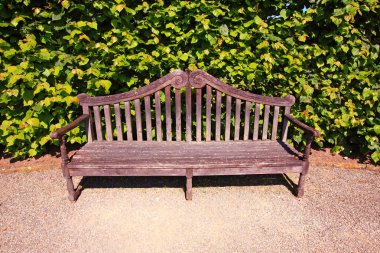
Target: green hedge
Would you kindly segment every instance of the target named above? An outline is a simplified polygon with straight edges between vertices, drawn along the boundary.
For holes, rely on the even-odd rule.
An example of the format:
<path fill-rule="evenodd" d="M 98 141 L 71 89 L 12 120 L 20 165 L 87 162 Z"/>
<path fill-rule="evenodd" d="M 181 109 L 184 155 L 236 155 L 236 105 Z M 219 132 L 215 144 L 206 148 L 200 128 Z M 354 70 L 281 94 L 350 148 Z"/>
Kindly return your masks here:
<path fill-rule="evenodd" d="M 95 95 L 123 92 L 143 85 L 158 78 L 173 69 L 202 69 L 239 88 L 266 95 L 282 96 L 286 94 L 294 94 L 298 101 L 293 112 L 296 116 L 318 129 L 323 135 L 316 141 L 319 146 L 332 146 L 334 151 L 348 154 L 354 150 L 364 155 L 370 154 L 374 162 L 380 161 L 380 119 L 379 90 L 380 68 L 379 60 L 380 28 L 379 2 L 374 0 L 358 1 L 171 1 L 144 2 L 115 0 L 111 1 L 42 1 L 16 0 L 0 2 L 0 144 L 15 157 L 35 156 L 44 152 L 47 144 L 51 142 L 48 134 L 53 130 L 64 125 L 80 113 L 75 95 L 84 92 Z M 71 143 L 81 143 L 86 140 L 79 128 L 70 134 L 69 139 Z M 293 140 L 300 143 L 299 136 L 294 135 Z"/>

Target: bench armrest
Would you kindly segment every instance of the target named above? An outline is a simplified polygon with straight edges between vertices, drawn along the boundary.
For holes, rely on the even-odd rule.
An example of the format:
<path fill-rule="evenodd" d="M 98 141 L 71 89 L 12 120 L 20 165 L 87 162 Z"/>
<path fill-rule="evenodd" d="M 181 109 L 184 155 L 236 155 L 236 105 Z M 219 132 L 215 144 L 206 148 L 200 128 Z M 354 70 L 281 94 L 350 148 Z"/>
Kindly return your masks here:
<path fill-rule="evenodd" d="M 307 134 L 306 138 L 307 138 L 306 142 L 306 146 L 304 151 L 303 154 L 303 160 L 308 161 L 311 149 L 311 145 L 314 138 L 315 137 L 320 136 L 320 132 L 311 127 L 303 123 L 295 118 L 291 115 L 289 114 L 285 114 L 284 116 L 297 127 L 306 132 Z"/>
<path fill-rule="evenodd" d="M 320 133 L 316 130 L 313 128 L 307 125 L 292 116 L 293 115 L 288 114 L 283 115 L 291 122 L 299 128 L 310 134 L 314 137 L 320 136 Z"/>
<path fill-rule="evenodd" d="M 89 119 L 89 115 L 88 114 L 84 114 L 82 115 L 67 125 L 63 127 L 58 129 L 52 133 L 50 135 L 51 138 L 55 139 L 59 139 L 65 134 L 71 130 L 76 127 L 83 122 Z"/>

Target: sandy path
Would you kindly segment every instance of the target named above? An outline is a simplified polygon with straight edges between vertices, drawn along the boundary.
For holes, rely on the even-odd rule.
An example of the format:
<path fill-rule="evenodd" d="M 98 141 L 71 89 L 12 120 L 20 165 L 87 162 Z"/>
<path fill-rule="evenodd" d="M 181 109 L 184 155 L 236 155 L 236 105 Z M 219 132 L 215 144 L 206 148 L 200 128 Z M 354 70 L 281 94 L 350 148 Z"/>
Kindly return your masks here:
<path fill-rule="evenodd" d="M 67 201 L 64 181 L 59 170 L 51 170 L 26 173 L 0 174 L 0 252 L 376 252 L 380 247 L 380 173 L 372 171 L 312 168 L 306 184 L 306 190 L 304 199 L 296 199 L 289 190 L 286 181 L 280 176 L 259 176 L 194 178 L 193 202 L 185 201 L 183 189 L 184 180 L 180 178 L 88 178 L 81 182 L 86 187 L 76 204 L 71 204 Z"/>

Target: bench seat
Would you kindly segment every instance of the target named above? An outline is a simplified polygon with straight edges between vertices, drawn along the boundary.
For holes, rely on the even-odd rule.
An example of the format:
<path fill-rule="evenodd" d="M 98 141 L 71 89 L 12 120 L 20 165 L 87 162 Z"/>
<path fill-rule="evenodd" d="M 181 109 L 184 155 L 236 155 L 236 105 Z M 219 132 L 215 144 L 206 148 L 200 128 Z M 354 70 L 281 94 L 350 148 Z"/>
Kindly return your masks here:
<path fill-rule="evenodd" d="M 302 172 L 304 162 L 299 155 L 284 143 L 280 141 L 264 141 L 196 142 L 130 142 L 126 141 L 120 142 L 95 141 L 97 142 L 88 143 L 72 157 L 71 162 L 67 165 L 70 175 L 77 176 L 155 176 L 186 176 L 186 170 L 192 169 L 192 175 L 228 175 L 251 174 L 263 174 L 293 172 Z"/>

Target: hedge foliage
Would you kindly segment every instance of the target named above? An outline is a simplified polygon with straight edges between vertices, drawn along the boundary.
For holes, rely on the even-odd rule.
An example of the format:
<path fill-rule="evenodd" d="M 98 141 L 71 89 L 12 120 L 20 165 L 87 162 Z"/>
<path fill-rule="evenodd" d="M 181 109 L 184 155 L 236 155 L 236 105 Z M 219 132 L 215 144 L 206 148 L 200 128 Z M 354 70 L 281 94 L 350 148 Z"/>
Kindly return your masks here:
<path fill-rule="evenodd" d="M 123 92 L 147 84 L 174 69 L 202 69 L 239 88 L 266 95 L 282 96 L 291 93 L 298 99 L 293 111 L 296 116 L 318 129 L 323 135 L 316 141 L 319 146 L 332 146 L 334 152 L 343 152 L 347 154 L 353 151 L 371 155 L 374 162 L 380 161 L 380 119 L 379 90 L 380 68 L 379 60 L 380 26 L 379 2 L 375 0 L 357 1 L 346 0 L 338 1 L 267 1 L 159 1 L 155 2 L 114 0 L 100 1 L 43 1 L 16 0 L 0 2 L 0 144 L 15 157 L 35 156 L 44 152 L 47 144 L 52 142 L 47 134 L 78 116 L 79 110 L 76 95 L 83 92 L 95 95 Z M 84 143 L 83 133 L 78 129 L 70 133 L 70 142 Z M 299 136 L 295 135 L 293 141 L 300 142 Z"/>

